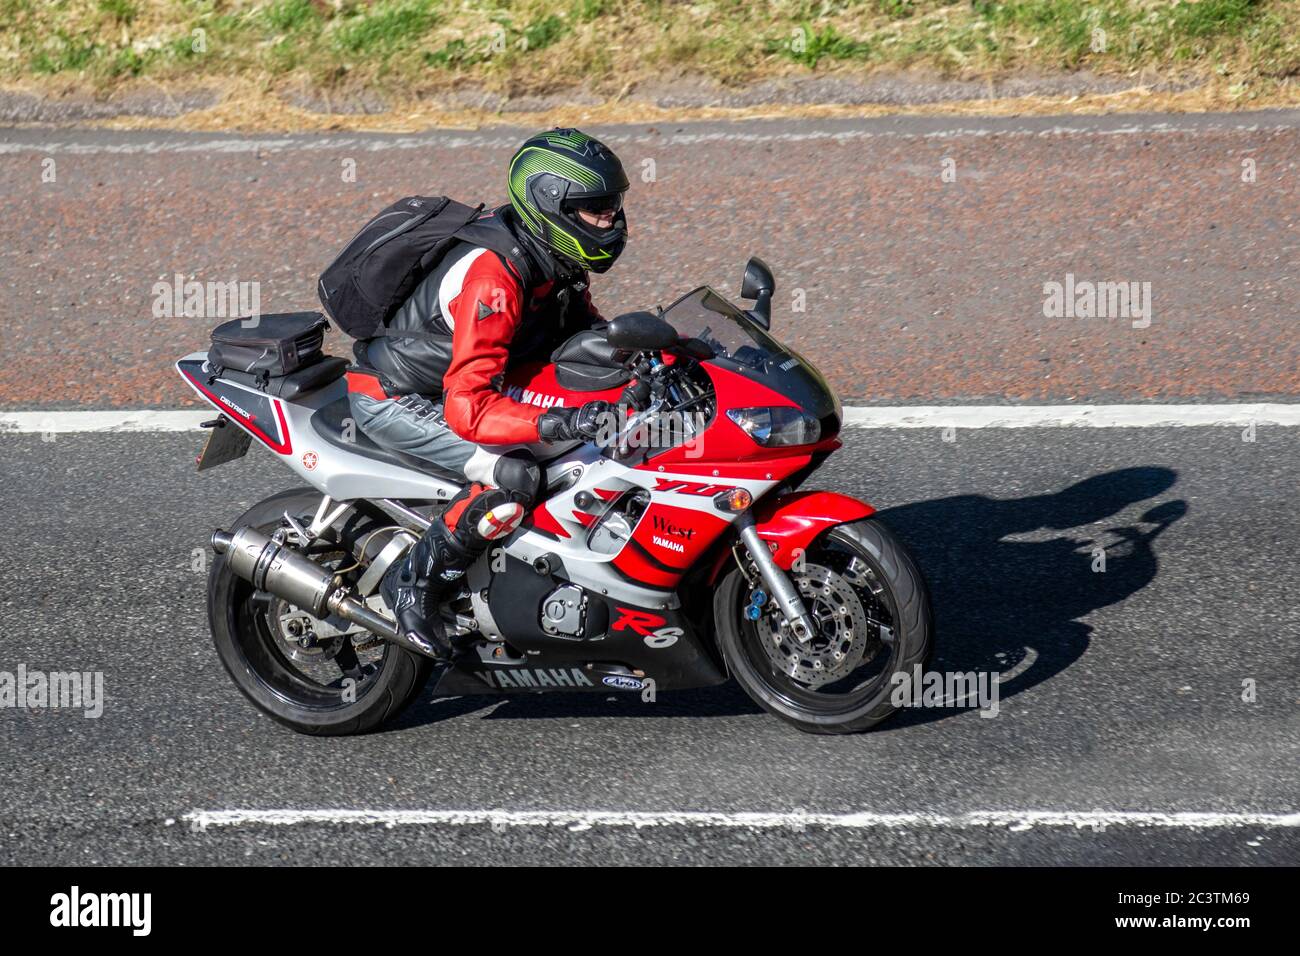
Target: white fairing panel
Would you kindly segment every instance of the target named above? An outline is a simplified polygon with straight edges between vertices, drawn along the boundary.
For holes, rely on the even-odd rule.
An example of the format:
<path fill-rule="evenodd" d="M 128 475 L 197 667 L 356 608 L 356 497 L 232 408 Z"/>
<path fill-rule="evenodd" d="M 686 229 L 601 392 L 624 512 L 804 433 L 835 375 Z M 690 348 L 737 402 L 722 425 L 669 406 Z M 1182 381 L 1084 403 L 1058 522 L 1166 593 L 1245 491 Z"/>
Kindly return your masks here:
<path fill-rule="evenodd" d="M 446 500 L 455 495 L 462 486 L 416 469 L 400 467 L 359 454 L 346 451 L 320 437 L 310 423 L 311 416 L 318 409 L 346 396 L 346 384 L 341 380 L 317 393 L 304 397 L 303 404 L 284 403 L 290 429 L 296 437 L 295 448 L 301 448 L 301 453 L 289 464 L 306 480 L 335 499 L 381 498 Z M 312 460 L 309 455 L 316 455 L 314 467 L 308 467 Z"/>

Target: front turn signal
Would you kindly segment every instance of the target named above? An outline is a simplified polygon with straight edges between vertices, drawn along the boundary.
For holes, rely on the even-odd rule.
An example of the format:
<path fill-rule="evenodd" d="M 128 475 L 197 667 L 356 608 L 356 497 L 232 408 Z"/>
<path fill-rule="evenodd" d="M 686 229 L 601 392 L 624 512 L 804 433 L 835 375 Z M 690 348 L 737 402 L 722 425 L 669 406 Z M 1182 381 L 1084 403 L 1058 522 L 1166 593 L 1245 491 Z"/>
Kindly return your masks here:
<path fill-rule="evenodd" d="M 748 509 L 752 504 L 752 494 L 744 488 L 735 488 L 720 493 L 714 498 L 715 506 L 720 510 L 735 513 L 739 513 Z"/>

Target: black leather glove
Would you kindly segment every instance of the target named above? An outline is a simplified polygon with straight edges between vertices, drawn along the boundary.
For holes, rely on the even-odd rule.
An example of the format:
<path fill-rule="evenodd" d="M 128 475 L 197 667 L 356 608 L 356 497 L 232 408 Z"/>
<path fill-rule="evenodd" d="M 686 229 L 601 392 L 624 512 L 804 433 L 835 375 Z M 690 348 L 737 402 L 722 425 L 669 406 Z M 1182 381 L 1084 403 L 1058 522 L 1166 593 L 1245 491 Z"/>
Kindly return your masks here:
<path fill-rule="evenodd" d="M 589 441 L 596 438 L 609 421 L 607 417 L 613 414 L 613 407 L 607 401 L 592 401 L 575 408 L 560 407 L 547 410 L 538 420 L 539 437 L 546 442 L 557 442 L 581 439 Z"/>

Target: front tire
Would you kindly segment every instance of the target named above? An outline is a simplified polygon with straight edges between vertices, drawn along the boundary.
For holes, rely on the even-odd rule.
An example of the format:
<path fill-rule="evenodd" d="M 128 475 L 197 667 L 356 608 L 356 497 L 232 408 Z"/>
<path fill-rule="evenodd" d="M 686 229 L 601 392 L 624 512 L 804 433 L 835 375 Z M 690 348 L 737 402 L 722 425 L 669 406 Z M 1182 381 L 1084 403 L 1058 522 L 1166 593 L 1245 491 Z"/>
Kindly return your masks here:
<path fill-rule="evenodd" d="M 425 686 L 435 662 L 386 641 L 375 650 L 358 652 L 348 636 L 338 638 L 336 654 L 306 663 L 275 629 L 287 606 L 231 572 L 225 555 L 217 555 L 210 570 L 208 593 L 209 620 L 217 654 L 239 690 L 262 712 L 299 733 L 328 736 L 361 734 L 375 729 L 404 710 Z M 321 496 L 319 492 L 303 489 L 283 492 L 259 503 L 237 519 L 232 528 L 251 527 L 268 535 L 277 530 L 286 511 L 307 525 Z M 346 536 L 354 540 L 380 524 L 353 511 L 344 519 Z M 328 561 L 328 554 L 312 556 Z"/>
<path fill-rule="evenodd" d="M 774 715 L 806 732 L 827 735 L 863 732 L 885 720 L 898 709 L 891 700 L 893 674 L 926 665 L 931 654 L 933 626 L 928 588 L 918 567 L 905 547 L 879 519 L 870 518 L 828 529 L 816 538 L 804 554 L 803 571 L 791 574 L 811 614 L 824 628 L 807 646 L 794 641 L 782 627 L 780 611 L 768 600 L 755 621 L 748 618 L 756 573 L 752 569 L 748 580 L 738 567 L 726 577 L 714 598 L 716 636 L 731 674 L 755 702 Z"/>

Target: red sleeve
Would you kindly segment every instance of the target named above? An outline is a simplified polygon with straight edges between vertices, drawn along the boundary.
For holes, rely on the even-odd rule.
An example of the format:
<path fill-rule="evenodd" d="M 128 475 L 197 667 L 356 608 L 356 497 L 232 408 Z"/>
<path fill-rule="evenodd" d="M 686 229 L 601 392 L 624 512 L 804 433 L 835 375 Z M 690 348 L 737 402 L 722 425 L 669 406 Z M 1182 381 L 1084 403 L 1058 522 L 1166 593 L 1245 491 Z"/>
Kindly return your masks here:
<path fill-rule="evenodd" d="M 469 268 L 459 293 L 449 304 L 453 328 L 452 359 L 444 378 L 444 414 L 448 425 L 460 437 L 479 444 L 496 445 L 538 442 L 537 420 L 545 410 L 524 405 L 499 392 L 492 381 L 505 372 L 509 346 L 522 319 L 523 297 L 519 281 L 493 253 L 480 255 Z"/>

